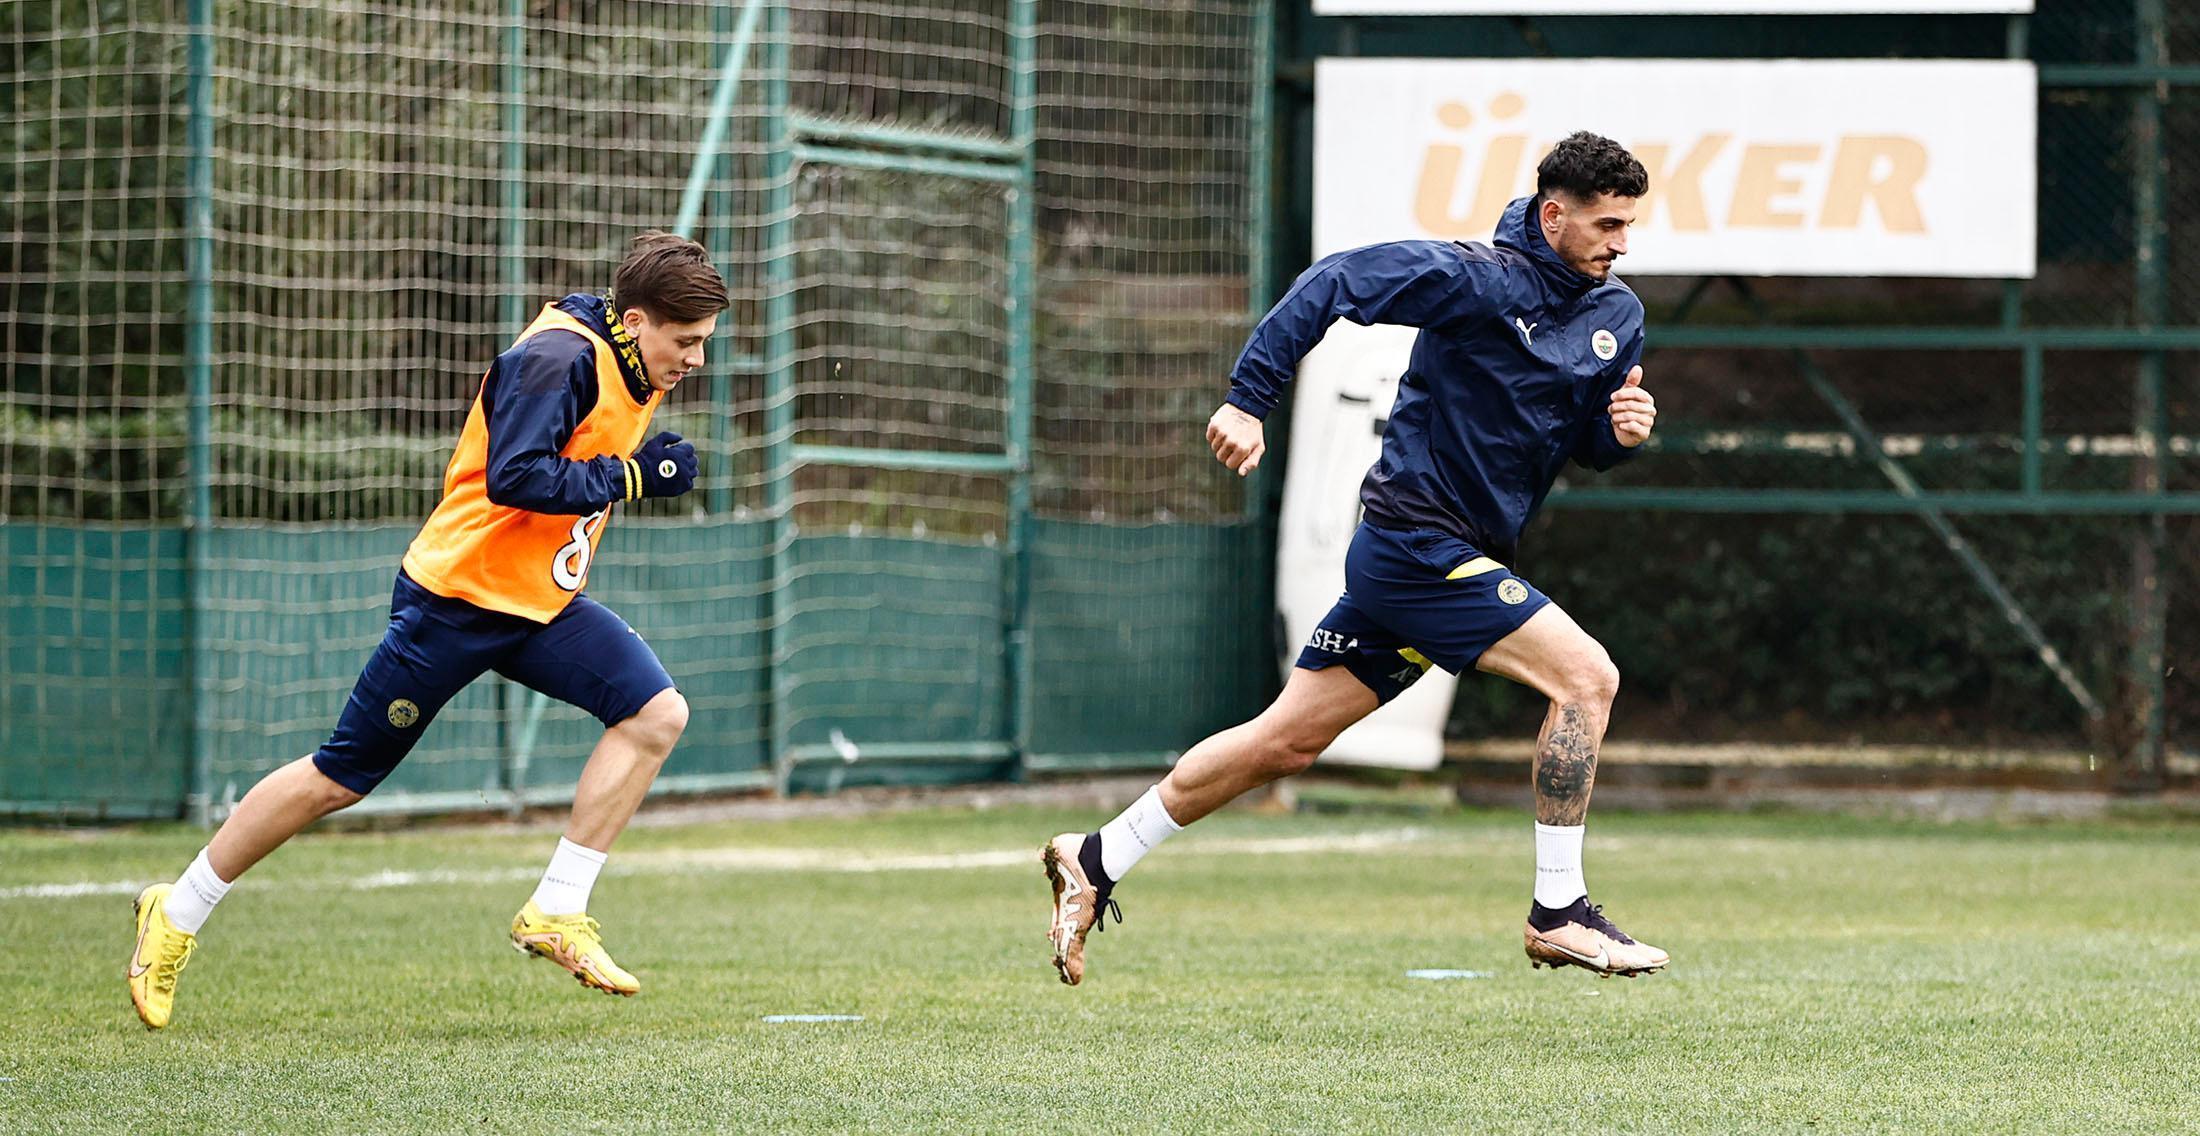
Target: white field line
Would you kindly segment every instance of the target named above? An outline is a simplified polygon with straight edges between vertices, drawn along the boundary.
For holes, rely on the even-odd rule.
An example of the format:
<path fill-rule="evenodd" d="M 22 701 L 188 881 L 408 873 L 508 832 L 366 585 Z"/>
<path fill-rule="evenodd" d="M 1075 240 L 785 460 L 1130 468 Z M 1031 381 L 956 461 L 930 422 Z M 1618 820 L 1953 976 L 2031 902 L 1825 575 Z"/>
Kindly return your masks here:
<path fill-rule="evenodd" d="M 611 875 L 708 874 L 727 872 L 814 872 L 865 873 L 1022 867 L 1038 863 L 1038 843 L 1030 847 L 956 853 L 881 855 L 822 849 L 721 848 L 644 851 L 618 855 L 609 866 Z M 1180 855 L 1282 855 L 1377 852 L 1433 840 L 1429 830 L 1409 827 L 1356 834 L 1279 838 L 1193 840 L 1173 850 Z M 414 885 L 502 883 L 538 879 L 540 868 L 494 868 L 467 870 L 382 871 L 356 878 L 289 880 L 267 885 L 282 890 L 321 889 L 373 890 Z M 134 895 L 150 881 L 122 880 L 39 884 L 0 888 L 0 901 Z"/>

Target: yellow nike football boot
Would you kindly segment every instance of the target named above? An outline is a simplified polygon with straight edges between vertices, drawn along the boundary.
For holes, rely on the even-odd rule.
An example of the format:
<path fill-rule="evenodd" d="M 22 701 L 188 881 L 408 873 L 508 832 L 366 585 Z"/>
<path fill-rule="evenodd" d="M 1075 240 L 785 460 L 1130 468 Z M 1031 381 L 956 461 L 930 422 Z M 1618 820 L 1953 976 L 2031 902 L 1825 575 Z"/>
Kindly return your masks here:
<path fill-rule="evenodd" d="M 170 1022 L 178 977 L 195 948 L 196 936 L 176 929 L 166 918 L 165 903 L 173 884 L 157 884 L 144 889 L 133 903 L 137 940 L 125 972 L 136 1012 L 148 1029 L 161 1029 Z"/>
<path fill-rule="evenodd" d="M 515 950 L 549 959 L 573 974 L 582 984 L 614 995 L 631 996 L 639 992 L 639 980 L 615 963 L 603 945 L 597 921 L 584 914 L 550 916 L 544 914 L 531 899 L 514 918 L 510 937 Z"/>

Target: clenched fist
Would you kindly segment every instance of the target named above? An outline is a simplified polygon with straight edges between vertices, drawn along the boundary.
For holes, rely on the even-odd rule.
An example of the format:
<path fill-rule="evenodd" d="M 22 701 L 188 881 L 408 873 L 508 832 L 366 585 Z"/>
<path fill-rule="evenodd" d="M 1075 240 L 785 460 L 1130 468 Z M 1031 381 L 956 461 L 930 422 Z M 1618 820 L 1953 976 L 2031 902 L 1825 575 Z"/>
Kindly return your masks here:
<path fill-rule="evenodd" d="M 1242 477 L 1251 473 L 1258 465 L 1265 452 L 1264 429 L 1262 421 L 1234 405 L 1225 403 L 1212 415 L 1205 435 L 1215 456 L 1227 467 Z"/>
<path fill-rule="evenodd" d="M 1614 434 L 1620 446 L 1631 448 L 1641 445 L 1651 434 L 1657 414 L 1654 397 L 1641 387 L 1643 376 L 1642 368 L 1638 364 L 1630 369 L 1621 387 L 1614 394 L 1608 410 Z"/>

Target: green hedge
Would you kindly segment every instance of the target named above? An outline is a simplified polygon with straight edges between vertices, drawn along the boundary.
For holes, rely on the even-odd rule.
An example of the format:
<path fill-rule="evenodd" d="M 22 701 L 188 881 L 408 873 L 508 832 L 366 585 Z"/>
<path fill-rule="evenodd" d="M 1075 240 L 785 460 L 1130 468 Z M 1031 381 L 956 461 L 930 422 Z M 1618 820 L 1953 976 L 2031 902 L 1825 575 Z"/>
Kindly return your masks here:
<path fill-rule="evenodd" d="M 1765 740 L 2077 745 L 2088 740 L 2084 716 L 2014 627 L 1922 521 L 1911 516 L 1709 515 L 1554 510 L 1527 537 L 1521 569 L 1608 648 L 1623 675 L 1615 728 L 1621 735 L 1686 741 Z M 2139 521 L 2025 517 L 1961 519 L 1956 525 L 2099 698 L 2111 699 L 2127 652 L 2129 538 Z M 1533 731 L 1542 703 L 1523 687 L 1471 677 L 1463 687 L 1449 728 L 1455 737 Z M 2194 703 L 2185 681 L 2173 680 L 2170 693 L 2175 711 Z"/>

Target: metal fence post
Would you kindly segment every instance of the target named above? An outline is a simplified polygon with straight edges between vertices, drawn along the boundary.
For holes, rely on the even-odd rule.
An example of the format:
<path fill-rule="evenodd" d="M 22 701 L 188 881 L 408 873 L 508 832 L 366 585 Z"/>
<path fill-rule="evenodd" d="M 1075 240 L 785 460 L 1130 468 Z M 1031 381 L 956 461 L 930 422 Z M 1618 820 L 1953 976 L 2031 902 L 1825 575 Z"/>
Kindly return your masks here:
<path fill-rule="evenodd" d="M 501 70 L 503 187 L 500 250 L 501 320 L 510 335 L 527 325 L 526 209 L 527 205 L 526 109 L 525 100 L 527 20 L 527 0 L 506 0 Z M 503 748 L 501 781 L 514 813 L 519 810 L 531 755 L 533 732 L 546 708 L 548 697 L 536 691 L 515 697 L 519 689 L 511 680 L 499 678 L 497 695 L 498 739 Z M 525 703 L 526 723 L 516 732 L 509 721 L 514 707 Z"/>
<path fill-rule="evenodd" d="M 709 479 L 705 508 L 713 519 L 723 519 L 733 511 L 735 478 L 732 463 L 739 431 L 733 391 L 737 352 L 721 351 L 710 376 L 710 405 L 714 408 L 713 433 L 724 448 L 726 466 Z M 715 154 L 698 153 L 698 164 L 708 160 L 715 189 L 710 192 L 715 220 L 706 238 L 688 231 L 682 234 L 705 242 L 722 273 L 731 273 L 735 261 L 734 232 L 734 195 L 730 188 L 732 158 L 719 139 Z M 724 68 L 742 68 L 755 29 L 756 13 L 764 0 L 748 0 L 738 21 L 730 20 L 734 0 L 725 0 L 713 6 L 713 36 L 727 44 Z M 714 101 L 714 118 L 733 113 L 730 105 L 719 111 Z M 706 145 L 709 139 L 709 128 L 706 124 Z"/>
<path fill-rule="evenodd" d="M 185 805 L 189 820 L 203 827 L 212 825 L 212 670 L 207 638 L 207 610 L 211 605 L 211 426 L 210 422 L 212 333 L 212 0 L 189 0 L 187 53 L 188 151 L 186 174 L 188 309 L 186 340 L 186 387 L 188 491 L 185 517 L 188 585 L 186 654 L 192 695 L 191 762 Z"/>
<path fill-rule="evenodd" d="M 1008 241 L 1008 403 L 1006 447 L 1009 465 L 1005 630 L 1007 735 L 1020 761 L 1031 752 L 1035 663 L 1031 633 L 1033 531 L 1034 337 L 1037 283 L 1035 235 L 1036 215 L 1036 0 L 1015 0 L 1011 14 L 1011 139 L 1020 150 L 1016 180 L 1009 190 Z"/>
<path fill-rule="evenodd" d="M 2168 602 L 2166 517 L 2158 511 L 2145 518 L 2132 543 L 2132 620 L 2128 678 L 2129 749 L 2121 757 L 2120 783 L 2134 789 L 2159 789 L 2164 775 L 2165 691 L 2165 645 Z M 2134 88 L 2133 124 L 2135 237 L 2134 260 L 2137 316 L 2140 328 L 2157 329 L 2168 317 L 2165 281 L 2163 107 L 2166 85 L 2157 82 Z M 2134 432 L 2140 443 L 2132 474 L 2133 492 L 2151 496 L 2165 492 L 2164 354 L 2157 346 L 2141 354 L 2134 398 Z M 2136 0 L 2136 64 L 2159 68 L 2168 64 L 2167 31 L 2163 0 Z"/>
<path fill-rule="evenodd" d="M 793 243 L 796 192 L 789 126 L 790 13 L 787 4 L 770 4 L 765 90 L 766 121 L 767 219 L 763 253 L 765 264 L 766 485 L 772 537 L 769 553 L 767 742 L 777 790 L 784 795 L 792 770 L 788 702 L 794 687 L 789 669 L 788 598 L 795 524 L 792 512 L 792 448 L 795 419 L 794 369 L 796 362 Z"/>
<path fill-rule="evenodd" d="M 1275 166 L 1285 149 L 1275 144 L 1275 100 L 1279 11 L 1274 0 L 1258 0 L 1253 9 L 1252 49 L 1254 53 L 1248 111 L 1248 188 L 1247 313 L 1251 324 L 1263 317 L 1279 288 L 1274 278 Z M 1258 476 L 1244 479 L 1243 512 L 1259 553 L 1256 585 L 1260 593 L 1259 607 L 1266 633 L 1261 636 L 1263 697 L 1278 693 L 1282 681 L 1274 662 L 1287 650 L 1276 598 L 1275 568 L 1282 499 L 1295 399 L 1287 399 L 1266 420 L 1264 433 L 1267 450 Z"/>
<path fill-rule="evenodd" d="M 525 0 L 506 0 L 501 75 L 502 96 L 503 176 L 500 275 L 503 297 L 501 312 L 503 323 L 516 333 L 527 318 L 526 220 L 527 186 L 525 81 L 526 63 L 527 8 Z"/>

